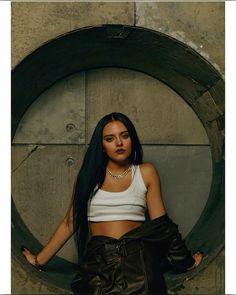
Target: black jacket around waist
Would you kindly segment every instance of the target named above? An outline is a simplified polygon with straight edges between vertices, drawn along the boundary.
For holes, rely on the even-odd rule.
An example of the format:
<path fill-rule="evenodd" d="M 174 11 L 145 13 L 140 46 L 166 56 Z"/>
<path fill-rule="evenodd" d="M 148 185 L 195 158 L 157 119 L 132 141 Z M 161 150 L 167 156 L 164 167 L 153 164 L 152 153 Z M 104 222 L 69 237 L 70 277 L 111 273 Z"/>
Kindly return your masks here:
<path fill-rule="evenodd" d="M 179 272 L 183 272 L 192 266 L 195 262 L 190 251 L 187 248 L 184 241 L 181 236 L 178 230 L 178 227 L 166 214 L 164 215 L 149 221 L 144 222 L 141 226 L 130 231 L 122 236 L 119 240 L 128 239 L 140 239 L 145 242 L 152 244 L 155 249 L 162 255 L 162 266 L 164 271 L 171 270 Z"/>
<path fill-rule="evenodd" d="M 118 239 L 105 236 L 93 236 L 88 243 L 86 253 L 82 263 L 79 265 L 78 272 L 76 276 L 71 283 L 71 288 L 75 294 L 97 294 L 98 290 L 103 289 L 102 294 L 117 294 L 116 278 L 125 277 L 127 285 L 127 294 L 137 294 L 138 289 L 140 294 L 167 294 L 163 276 L 163 272 L 169 270 L 184 272 L 193 265 L 195 261 L 192 257 L 191 253 L 187 248 L 178 230 L 178 226 L 165 214 L 165 215 L 143 223 L 142 225 L 126 233 Z M 145 274 L 140 282 L 140 274 L 136 277 L 126 269 L 133 269 L 140 270 L 140 273 Z M 106 280 L 106 284 L 102 287 L 98 281 L 99 276 L 104 277 L 110 277 L 111 281 Z M 113 270 L 110 264 L 116 261 L 122 261 L 122 273 L 118 271 L 120 265 L 116 265 Z M 109 293 L 106 286 L 113 286 Z M 139 257 L 139 251 L 141 251 L 141 262 Z M 122 260 L 117 259 L 118 256 L 122 256 Z M 145 260 L 145 266 L 140 263 Z"/>
<path fill-rule="evenodd" d="M 192 266 L 195 262 L 190 251 L 187 248 L 184 241 L 179 233 L 178 226 L 166 214 L 152 220 L 146 221 L 140 226 L 128 232 L 120 237 L 117 241 L 125 243 L 131 240 L 142 240 L 146 245 L 150 245 L 151 249 L 159 254 L 158 256 L 161 257 L 161 264 L 163 271 L 167 271 L 171 270 L 177 272 L 183 272 Z M 90 249 L 92 252 L 97 249 Z M 99 243 L 95 246 L 99 248 Z"/>

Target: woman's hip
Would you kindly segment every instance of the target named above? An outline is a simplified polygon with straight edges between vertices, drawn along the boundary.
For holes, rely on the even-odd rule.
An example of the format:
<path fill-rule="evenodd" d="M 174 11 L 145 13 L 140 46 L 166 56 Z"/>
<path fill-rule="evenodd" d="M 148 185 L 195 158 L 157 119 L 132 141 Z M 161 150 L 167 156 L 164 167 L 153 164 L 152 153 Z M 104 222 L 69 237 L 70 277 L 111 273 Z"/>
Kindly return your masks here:
<path fill-rule="evenodd" d="M 119 240 L 104 236 L 93 236 L 87 245 L 87 250 L 81 270 L 81 280 L 74 285 L 77 294 L 88 294 L 92 295 L 109 294 L 125 294 L 129 295 L 134 294 L 156 294 L 164 294 L 165 287 L 163 284 L 163 276 L 159 272 L 159 282 L 156 281 L 157 278 L 153 272 L 155 271 L 153 261 L 152 253 L 148 253 L 148 252 L 143 241 L 139 239 L 123 239 Z M 159 289 L 162 293 L 157 293 Z"/>

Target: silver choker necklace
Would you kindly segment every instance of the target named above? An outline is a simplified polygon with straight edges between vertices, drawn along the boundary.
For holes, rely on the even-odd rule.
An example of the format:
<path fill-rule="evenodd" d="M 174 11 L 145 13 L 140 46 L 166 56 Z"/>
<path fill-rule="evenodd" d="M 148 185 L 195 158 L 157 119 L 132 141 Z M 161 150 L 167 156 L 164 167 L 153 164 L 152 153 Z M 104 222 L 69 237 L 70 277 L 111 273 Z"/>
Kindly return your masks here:
<path fill-rule="evenodd" d="M 116 179 L 119 179 L 125 177 L 131 169 L 132 167 L 132 165 L 130 165 L 123 173 L 119 174 L 113 174 L 107 167 L 107 171 L 108 175 Z"/>

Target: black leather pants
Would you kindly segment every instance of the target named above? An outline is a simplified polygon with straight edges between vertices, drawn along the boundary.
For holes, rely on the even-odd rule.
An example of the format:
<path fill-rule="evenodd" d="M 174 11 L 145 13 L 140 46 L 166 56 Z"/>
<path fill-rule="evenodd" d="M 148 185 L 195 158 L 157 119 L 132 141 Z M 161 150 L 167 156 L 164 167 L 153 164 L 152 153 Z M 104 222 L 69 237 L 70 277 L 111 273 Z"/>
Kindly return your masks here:
<path fill-rule="evenodd" d="M 84 262 L 77 275 L 71 284 L 72 290 L 75 294 L 84 295 L 113 295 L 117 294 L 134 295 L 163 295 L 167 294 L 163 275 L 163 271 L 174 270 L 172 271 L 183 272 L 194 265 L 195 261 L 187 247 L 178 230 L 178 227 L 166 214 L 150 221 L 143 223 L 140 227 L 133 229 L 125 234 L 119 239 L 103 236 L 94 236 L 88 243 L 86 254 L 84 258 Z"/>
<path fill-rule="evenodd" d="M 75 294 L 84 295 L 101 295 L 105 294 L 114 295 L 122 294 L 129 295 L 166 295 L 166 288 L 162 272 L 160 268 L 159 258 L 157 252 L 153 247 L 151 243 L 145 242 L 140 239 L 134 239 L 130 238 L 118 240 L 110 237 L 102 236 L 93 236 L 88 244 L 83 266 L 80 269 L 80 271 L 72 283 L 72 289 Z"/>

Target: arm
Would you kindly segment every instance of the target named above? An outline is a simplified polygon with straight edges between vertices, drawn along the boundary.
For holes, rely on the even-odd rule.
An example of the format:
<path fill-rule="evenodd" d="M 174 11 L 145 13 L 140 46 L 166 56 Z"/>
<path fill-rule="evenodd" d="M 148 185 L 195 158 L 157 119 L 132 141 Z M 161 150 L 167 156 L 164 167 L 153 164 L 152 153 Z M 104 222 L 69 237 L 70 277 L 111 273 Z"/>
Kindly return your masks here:
<path fill-rule="evenodd" d="M 22 249 L 22 253 L 28 261 L 30 263 L 33 265 L 43 265 L 47 263 L 63 246 L 70 238 L 73 234 L 74 233 L 73 226 L 73 197 L 74 197 L 76 181 L 75 182 L 73 188 L 72 198 L 69 207 L 65 216 L 59 224 L 56 229 L 54 233 L 47 243 L 37 255 L 33 255 L 28 249 L 24 248 Z"/>
<path fill-rule="evenodd" d="M 59 224 L 54 233 L 48 242 L 37 255 L 38 256 L 33 255 L 28 249 L 24 249 L 23 254 L 26 258 L 31 264 L 36 265 L 36 260 L 38 264 L 43 265 L 47 263 L 62 247 L 69 239 L 73 234 L 73 227 L 72 210 L 72 206 L 68 211 L 65 217 Z"/>
<path fill-rule="evenodd" d="M 147 188 L 147 203 L 148 211 L 149 215 L 152 220 L 166 214 L 166 212 L 162 198 L 161 189 L 160 178 L 156 169 L 152 164 L 146 163 L 141 166 L 141 170 L 143 177 L 145 183 Z M 172 268 L 182 271 L 186 270 L 190 270 L 194 268 L 199 265 L 203 257 L 202 253 L 198 252 L 192 256 L 190 252 L 187 248 L 178 230 L 178 228 L 176 225 L 176 229 L 169 247 L 167 255 L 167 263 L 172 266 Z"/>
<path fill-rule="evenodd" d="M 165 214 L 166 214 L 166 212 L 162 198 L 161 189 L 160 178 L 157 171 L 153 165 L 149 163 L 145 163 L 140 166 L 144 182 L 147 188 L 147 193 L 146 197 L 148 212 L 151 220 L 152 220 Z"/>

